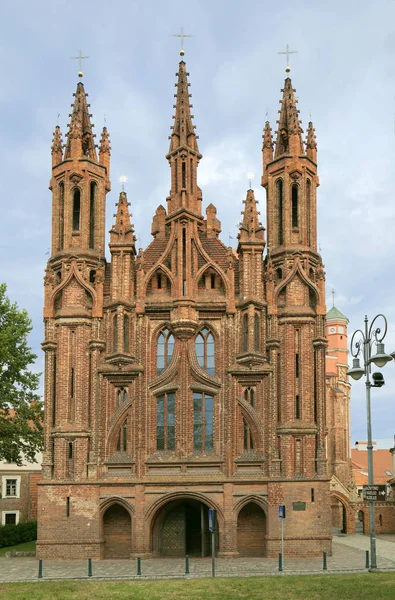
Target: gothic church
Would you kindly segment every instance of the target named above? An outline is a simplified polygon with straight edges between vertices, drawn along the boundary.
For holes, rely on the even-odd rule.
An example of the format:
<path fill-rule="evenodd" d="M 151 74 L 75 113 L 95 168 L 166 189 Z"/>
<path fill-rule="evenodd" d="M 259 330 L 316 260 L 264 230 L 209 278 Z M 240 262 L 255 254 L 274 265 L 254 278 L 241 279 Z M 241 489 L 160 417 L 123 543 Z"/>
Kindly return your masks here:
<path fill-rule="evenodd" d="M 98 558 L 209 555 L 208 508 L 218 510 L 217 552 L 219 556 L 277 556 L 280 550 L 281 527 L 277 506 L 287 506 L 285 550 L 287 556 L 315 556 L 331 551 L 331 515 L 330 478 L 333 473 L 327 457 L 327 398 L 325 378 L 326 331 L 325 282 L 323 264 L 317 249 L 316 191 L 318 186 L 316 138 L 311 121 L 304 139 L 291 78 L 285 80 L 275 141 L 268 121 L 263 132 L 262 186 L 266 189 L 267 232 L 262 225 L 252 188 L 246 192 L 236 251 L 220 241 L 221 226 L 213 203 L 203 209 L 202 191 L 198 184 L 198 166 L 202 157 L 192 121 L 188 76 L 183 58 L 177 73 L 175 115 L 167 157 L 170 167 L 170 191 L 164 206 L 158 207 L 152 221 L 152 243 L 138 253 L 127 196 L 121 191 L 109 240 L 110 262 L 105 257 L 106 194 L 110 191 L 110 140 L 105 126 L 96 148 L 84 83 L 77 84 L 65 147 L 57 125 L 52 143 L 52 248 L 45 275 L 45 446 L 42 481 L 39 487 L 39 558 Z M 336 462 L 347 464 L 347 453 Z"/>

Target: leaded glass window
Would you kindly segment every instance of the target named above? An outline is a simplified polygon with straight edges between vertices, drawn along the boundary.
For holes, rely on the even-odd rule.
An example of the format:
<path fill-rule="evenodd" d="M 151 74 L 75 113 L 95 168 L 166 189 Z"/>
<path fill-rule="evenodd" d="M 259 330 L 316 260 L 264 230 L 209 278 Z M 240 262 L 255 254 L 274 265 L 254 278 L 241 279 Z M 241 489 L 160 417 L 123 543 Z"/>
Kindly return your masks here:
<path fill-rule="evenodd" d="M 174 337 L 172 333 L 166 328 L 158 335 L 157 350 L 157 375 L 161 374 L 170 363 L 172 358 L 174 347 Z"/>
<path fill-rule="evenodd" d="M 205 328 L 197 335 L 195 343 L 195 349 L 198 362 L 200 367 L 207 371 L 208 374 L 213 375 L 215 374 L 215 345 L 213 336 L 210 331 L 206 328 Z"/>
<path fill-rule="evenodd" d="M 214 408 L 214 401 L 213 396 L 197 392 L 193 394 L 194 412 L 194 419 L 193 424 L 194 448 L 195 450 L 208 453 L 213 452 L 214 446 L 214 416 L 213 412 Z"/>
<path fill-rule="evenodd" d="M 157 419 L 156 436 L 156 440 L 157 450 L 164 451 L 173 451 L 175 448 L 175 393 L 171 392 L 157 397 L 157 410 L 156 415 Z"/>

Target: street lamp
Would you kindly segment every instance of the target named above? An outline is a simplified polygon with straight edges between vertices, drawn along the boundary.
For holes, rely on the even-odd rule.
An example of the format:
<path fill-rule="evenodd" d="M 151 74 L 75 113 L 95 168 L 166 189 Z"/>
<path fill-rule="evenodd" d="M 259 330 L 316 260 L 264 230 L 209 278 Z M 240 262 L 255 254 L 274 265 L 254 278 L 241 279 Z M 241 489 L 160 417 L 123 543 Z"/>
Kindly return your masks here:
<path fill-rule="evenodd" d="M 367 435 L 368 467 L 368 485 L 374 485 L 373 461 L 373 451 L 371 421 L 371 414 L 370 391 L 371 387 L 381 387 L 384 383 L 384 379 L 381 373 L 373 373 L 373 384 L 370 380 L 371 366 L 373 362 L 377 367 L 382 368 L 395 357 L 395 351 L 390 355 L 385 353 L 383 340 L 387 332 L 387 321 L 384 315 L 378 313 L 369 326 L 367 315 L 365 316 L 364 323 L 364 332 L 360 329 L 356 330 L 351 338 L 350 350 L 353 357 L 353 367 L 346 372 L 355 380 L 359 380 L 364 374 L 366 379 Z M 374 501 L 369 501 L 370 542 L 371 570 L 377 569 L 376 552 L 375 521 L 375 506 Z M 378 327 L 374 328 L 374 324 L 380 317 L 384 322 L 384 332 Z M 372 355 L 372 346 L 374 342 L 376 345 L 376 354 Z M 363 366 L 361 366 L 359 356 L 361 353 L 363 361 Z"/>

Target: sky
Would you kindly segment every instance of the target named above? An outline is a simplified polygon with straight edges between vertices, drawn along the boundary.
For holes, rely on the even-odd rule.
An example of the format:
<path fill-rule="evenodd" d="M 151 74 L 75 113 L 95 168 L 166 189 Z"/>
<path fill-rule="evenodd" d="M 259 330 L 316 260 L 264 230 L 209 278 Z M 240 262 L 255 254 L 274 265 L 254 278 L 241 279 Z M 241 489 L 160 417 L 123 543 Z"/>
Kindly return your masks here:
<path fill-rule="evenodd" d="M 248 184 L 247 172 L 255 173 L 252 186 L 259 201 L 262 220 L 265 225 L 265 191 L 260 187 L 262 131 L 266 118 L 275 126 L 285 74 L 285 45 L 298 52 L 290 56 L 291 73 L 305 130 L 311 114 L 317 136 L 320 185 L 318 192 L 318 237 L 326 272 L 327 306 L 331 308 L 334 288 L 336 305 L 349 319 L 349 340 L 353 331 L 363 326 L 365 313 L 370 321 L 381 312 L 388 318 L 387 351 L 395 350 L 394 264 L 395 242 L 394 184 L 395 148 L 395 0 L 333 0 L 329 3 L 306 0 L 276 2 L 265 0 L 195 0 L 191 2 L 175 0 L 70 0 L 66 3 L 55 0 L 2 0 L 0 7 L 2 84 L 0 91 L 0 203 L 0 282 L 7 283 L 9 297 L 27 310 L 34 324 L 29 342 L 39 357 L 34 368 L 43 371 L 42 339 L 43 275 L 50 245 L 51 196 L 48 186 L 51 169 L 51 139 L 57 121 L 65 135 L 77 79 L 78 61 L 70 59 L 80 51 L 89 57 L 83 64 L 85 89 L 88 93 L 98 143 L 104 122 L 110 131 L 112 148 L 111 165 L 112 190 L 107 197 L 107 230 L 111 225 L 123 174 L 128 177 L 126 187 L 139 247 L 146 247 L 150 241 L 151 220 L 157 206 L 164 203 L 169 190 L 168 139 L 172 122 L 174 85 L 179 58 L 179 40 L 171 36 L 183 27 L 193 37 L 185 39 L 185 58 L 190 76 L 194 121 L 203 158 L 197 172 L 205 206 L 212 202 L 222 223 L 221 240 L 236 247 L 237 228 Z M 373 438 L 391 441 L 395 432 L 395 361 L 384 367 L 385 387 L 372 390 L 372 416 Z M 353 385 L 351 400 L 352 443 L 367 439 L 364 379 Z"/>

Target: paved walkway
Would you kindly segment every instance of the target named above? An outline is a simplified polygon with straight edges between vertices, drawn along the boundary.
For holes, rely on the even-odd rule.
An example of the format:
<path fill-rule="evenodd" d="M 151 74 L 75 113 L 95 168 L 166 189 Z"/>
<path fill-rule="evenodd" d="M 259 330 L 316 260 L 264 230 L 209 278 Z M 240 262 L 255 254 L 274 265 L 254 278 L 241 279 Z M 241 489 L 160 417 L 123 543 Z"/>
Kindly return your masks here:
<path fill-rule="evenodd" d="M 333 541 L 333 556 L 327 558 L 327 571 L 323 572 L 323 558 L 301 558 L 285 559 L 283 574 L 289 574 L 365 572 L 365 551 L 369 549 L 369 536 L 351 535 L 349 536 L 334 536 Z M 92 562 L 93 579 L 126 579 L 179 578 L 185 576 L 185 559 L 153 559 L 141 561 L 141 576 L 137 576 L 137 560 L 105 560 Z M 279 575 L 277 559 L 257 558 L 242 558 L 238 559 L 216 559 L 216 576 L 242 576 Z M 0 582 L 25 581 L 37 580 L 38 570 L 38 561 L 34 558 L 0 558 Z M 79 579 L 88 577 L 88 561 L 74 560 L 76 561 L 43 561 L 43 579 Z M 387 535 L 377 539 L 377 568 L 395 571 L 395 536 Z M 190 558 L 190 577 L 211 577 L 211 558 Z"/>

